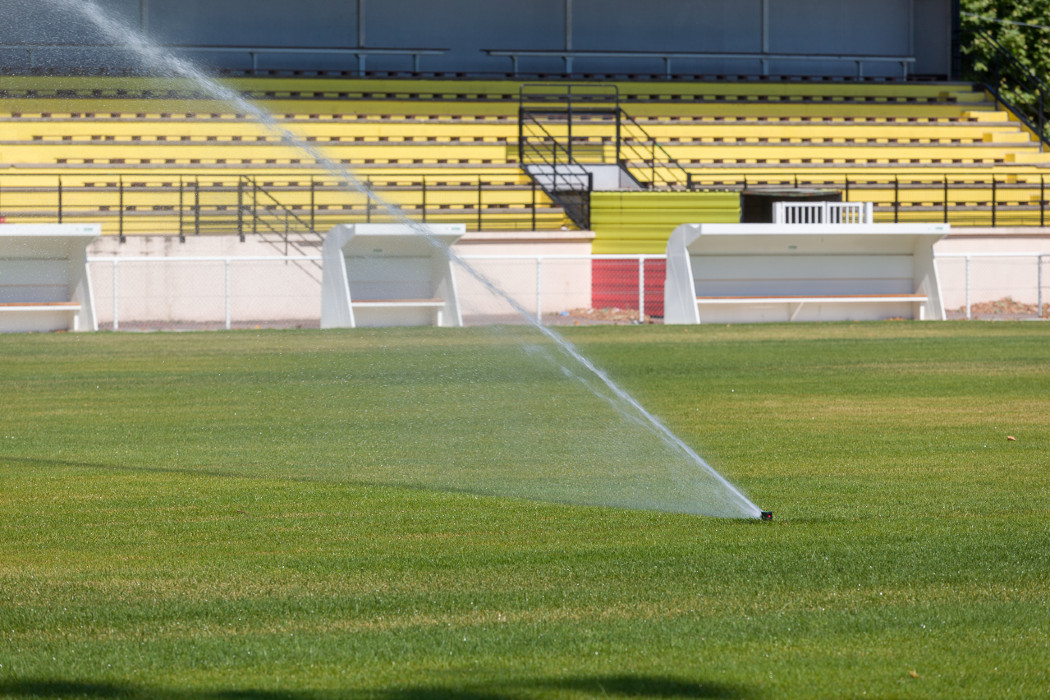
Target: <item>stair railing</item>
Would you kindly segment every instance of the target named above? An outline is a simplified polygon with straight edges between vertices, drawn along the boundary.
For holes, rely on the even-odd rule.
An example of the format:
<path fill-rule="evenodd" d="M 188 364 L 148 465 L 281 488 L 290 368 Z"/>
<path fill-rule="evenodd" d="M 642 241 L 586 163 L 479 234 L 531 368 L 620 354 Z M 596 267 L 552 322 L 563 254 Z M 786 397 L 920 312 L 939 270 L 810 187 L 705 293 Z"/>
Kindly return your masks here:
<path fill-rule="evenodd" d="M 1050 104 L 1050 90 L 1045 83 L 1027 69 L 1016 56 L 986 32 L 978 30 L 969 31 L 970 45 L 964 52 L 965 66 L 965 76 L 980 84 L 1039 137 L 1041 150 L 1050 145 L 1046 111 Z M 983 43 L 989 50 L 987 55 L 979 55 L 978 49 Z"/>
<path fill-rule="evenodd" d="M 315 234 L 312 225 L 297 214 L 294 209 L 279 201 L 268 189 L 260 185 L 252 176 L 241 176 L 238 181 L 238 228 L 241 242 L 245 241 L 246 229 L 250 226 L 253 233 L 259 233 L 261 228 L 266 232 L 282 235 L 287 245 L 289 233 Z M 248 223 L 244 221 L 245 214 L 251 219 Z"/>
<path fill-rule="evenodd" d="M 618 150 L 618 157 L 622 166 L 641 184 L 646 185 L 645 181 L 640 180 L 632 170 L 631 163 L 640 162 L 643 171 L 648 168 L 647 189 L 691 189 L 691 178 L 689 173 L 664 149 L 662 145 L 643 128 L 641 124 L 621 108 L 619 117 L 621 124 L 619 131 L 621 135 Z"/>
<path fill-rule="evenodd" d="M 570 148 L 561 142 L 531 113 L 521 110 L 519 114 L 519 162 L 525 171 L 568 216 L 581 229 L 590 229 L 590 210 L 589 195 L 593 188 L 593 174 L 573 158 Z"/>

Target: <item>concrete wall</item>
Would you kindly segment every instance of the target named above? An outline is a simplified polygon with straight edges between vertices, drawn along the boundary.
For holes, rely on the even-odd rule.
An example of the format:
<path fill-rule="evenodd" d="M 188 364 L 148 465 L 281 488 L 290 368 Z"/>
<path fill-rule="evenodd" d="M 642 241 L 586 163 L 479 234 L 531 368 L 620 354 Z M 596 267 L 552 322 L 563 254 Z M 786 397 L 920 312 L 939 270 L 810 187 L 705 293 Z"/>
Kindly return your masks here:
<path fill-rule="evenodd" d="M 284 261 L 285 245 L 251 238 L 242 243 L 236 236 L 200 236 L 179 244 L 177 237 L 157 236 L 129 237 L 124 245 L 114 236 L 100 238 L 88 251 L 98 321 L 104 327 L 112 327 L 115 316 L 121 328 L 224 325 L 228 313 L 232 326 L 317 326 L 320 318 L 321 261 Z M 520 308 L 535 314 L 538 303 L 542 312 L 591 306 L 591 266 L 589 258 L 593 233 L 577 231 L 489 232 L 467 234 L 452 248 L 457 255 L 469 258 L 469 266 L 509 295 Z M 484 282 L 462 267 L 453 266 L 464 318 L 469 323 L 515 316 L 518 312 L 506 301 L 485 288 Z M 539 301 L 537 297 L 537 266 L 535 260 L 498 260 L 486 256 L 539 256 L 579 256 L 572 259 L 543 260 Z M 321 256 L 315 241 L 293 241 L 288 256 Z"/>
<path fill-rule="evenodd" d="M 150 327 L 223 326 L 226 318 L 226 263 L 209 259 L 231 257 L 229 311 L 234 328 L 254 325 L 317 326 L 320 316 L 320 261 L 291 263 L 276 259 L 285 253 L 284 246 L 251 239 L 242 244 L 236 236 L 204 236 L 179 244 L 177 237 L 132 237 L 123 246 L 112 236 L 100 238 L 88 251 L 97 318 L 103 327 L 112 327 L 114 315 L 114 259 L 117 265 L 118 312 L 121 328 Z M 453 249 L 488 279 L 496 281 L 527 313 L 550 312 L 591 307 L 592 266 L 589 257 L 593 236 L 590 232 L 541 232 L 467 233 Z M 1032 305 L 1038 300 L 1038 255 L 1043 254 L 1043 303 L 1050 303 L 1050 232 L 1030 229 L 959 229 L 934 246 L 945 309 L 960 309 L 966 302 L 966 262 L 949 255 L 970 253 L 970 302 L 975 303 L 1009 298 Z M 515 312 L 464 269 L 454 269 L 466 323 L 478 323 L 508 317 Z M 290 256 L 319 255 L 319 249 L 303 240 L 288 250 Z M 570 259 L 544 258 L 538 301 L 536 256 L 580 256 Z M 522 256 L 516 260 L 489 259 L 485 256 Z M 1024 253 L 1019 257 L 991 257 L 1003 253 Z M 172 259 L 196 258 L 189 262 Z"/>
<path fill-rule="evenodd" d="M 1027 228 L 1003 228 L 991 229 L 976 228 L 957 230 L 934 246 L 945 310 L 961 309 L 966 302 L 967 275 L 969 275 L 970 303 L 996 301 L 1008 297 L 1025 304 L 1036 304 L 1039 300 L 1039 283 L 1043 287 L 1042 304 L 1050 303 L 1050 231 Z M 966 259 L 955 256 L 972 253 L 968 272 Z M 1039 270 L 1039 255 L 1043 255 L 1041 280 Z"/>
<path fill-rule="evenodd" d="M 916 73 L 946 76 L 950 68 L 951 0 L 881 0 L 875 3 L 844 0 L 502 0 L 149 0 L 97 0 L 106 11 L 155 38 L 159 43 L 180 45 L 445 48 L 447 55 L 423 58 L 422 70 L 486 72 L 508 70 L 509 58 L 488 57 L 482 49 L 561 49 L 619 51 L 745 52 L 916 56 Z M 112 44 L 78 17 L 68 17 L 41 0 L 0 0 L 0 44 L 10 46 L 33 44 Z M 36 50 L 35 65 L 65 70 L 87 67 L 135 68 L 136 60 L 116 50 L 95 48 L 80 50 Z M 272 55 L 259 58 L 259 68 L 353 69 L 353 57 Z M 661 72 L 664 64 L 659 59 L 577 59 L 576 72 Z M 835 75 L 852 74 L 852 65 L 833 62 L 780 61 L 770 64 L 772 74 Z M 760 67 L 757 61 L 703 60 L 675 63 L 679 72 L 756 74 Z M 249 56 L 195 50 L 191 55 L 213 68 L 247 69 L 251 65 Z M 524 60 L 521 68 L 529 72 L 561 72 L 562 62 L 554 57 Z M 412 66 L 408 57 L 370 57 L 367 64 L 373 69 L 406 70 Z M 0 48 L 0 64 L 23 67 L 25 51 Z M 866 67 L 868 75 L 900 75 L 897 66 Z"/>

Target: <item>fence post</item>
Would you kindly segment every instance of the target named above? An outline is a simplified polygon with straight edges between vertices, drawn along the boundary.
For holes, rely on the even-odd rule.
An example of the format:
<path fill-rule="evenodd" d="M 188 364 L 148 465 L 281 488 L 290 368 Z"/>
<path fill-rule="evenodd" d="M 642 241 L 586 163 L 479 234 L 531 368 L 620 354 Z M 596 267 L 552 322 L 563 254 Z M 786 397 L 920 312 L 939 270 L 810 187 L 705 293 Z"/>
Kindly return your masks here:
<path fill-rule="evenodd" d="M 227 257 L 224 262 L 225 266 L 225 329 L 230 331 L 231 327 L 231 258 Z"/>
<path fill-rule="evenodd" d="M 615 121 L 615 162 L 619 165 L 621 162 L 621 143 L 623 138 L 622 133 L 621 122 L 623 111 L 619 106 L 618 97 L 617 98 L 617 105 Z"/>
<path fill-rule="evenodd" d="M 894 177 L 894 224 L 899 223 L 899 209 L 900 205 L 899 198 L 899 178 L 896 174 Z"/>
<path fill-rule="evenodd" d="M 200 193 L 199 176 L 195 176 L 194 181 L 194 231 L 195 235 L 200 235 Z"/>
<path fill-rule="evenodd" d="M 427 220 L 427 200 L 426 177 L 427 176 L 423 175 L 421 185 L 421 219 L 424 224 Z"/>
<path fill-rule="evenodd" d="M 316 209 L 315 205 L 316 199 L 316 180 L 315 176 L 311 176 L 310 183 L 310 226 L 311 232 L 316 232 L 315 217 L 315 213 Z"/>
<path fill-rule="evenodd" d="M 122 176 L 118 176 L 118 234 L 120 243 L 124 243 L 126 240 L 124 232 L 124 189 Z"/>
<path fill-rule="evenodd" d="M 1046 202 L 1045 193 L 1045 177 L 1041 173 L 1040 178 L 1040 227 L 1044 226 L 1045 218 L 1045 206 Z"/>
<path fill-rule="evenodd" d="M 536 256 L 536 319 L 538 324 L 543 326 L 542 313 L 542 256 Z"/>
<path fill-rule="evenodd" d="M 479 175 L 477 185 L 477 231 L 482 231 L 482 176 Z"/>
<path fill-rule="evenodd" d="M 640 256 L 638 260 L 638 291 L 639 295 L 638 302 L 638 319 L 639 323 L 644 322 L 645 298 L 645 258 Z"/>
<path fill-rule="evenodd" d="M 366 223 L 371 223 L 372 202 L 371 189 L 371 183 L 370 178 L 366 178 L 365 181 L 366 209 Z"/>
<path fill-rule="evenodd" d="M 991 214 L 991 226 L 996 228 L 997 200 L 997 181 L 993 174 L 992 181 L 992 191 Z"/>
<path fill-rule="evenodd" d="M 237 226 L 239 237 L 241 242 L 245 242 L 245 236 L 243 222 L 243 193 L 244 181 L 243 176 L 238 176 L 237 205 Z"/>
<path fill-rule="evenodd" d="M 537 186 L 535 178 L 533 176 L 531 179 L 531 227 L 534 232 L 536 229 L 536 219 L 537 221 L 536 211 L 537 201 L 536 203 Z"/>
<path fill-rule="evenodd" d="M 1043 314 L 1043 275 L 1042 271 L 1043 265 L 1043 258 L 1045 256 L 1041 254 L 1037 256 L 1037 316 L 1042 318 Z"/>
<path fill-rule="evenodd" d="M 1044 95 L 1041 89 L 1038 92 L 1038 106 L 1039 144 L 1040 152 L 1044 152 L 1045 129 L 1046 121 L 1044 107 Z"/>
<path fill-rule="evenodd" d="M 119 331 L 119 281 L 118 266 L 119 258 L 114 257 L 112 263 L 112 293 L 113 297 L 112 301 L 113 311 L 113 331 Z"/>
<path fill-rule="evenodd" d="M 180 243 L 185 242 L 184 227 L 183 229 L 184 210 L 183 193 L 184 189 L 183 176 L 179 175 L 178 194 L 178 215 L 179 237 Z"/>
<path fill-rule="evenodd" d="M 949 219 L 949 186 L 947 174 L 944 175 L 943 194 L 944 201 L 943 204 L 943 223 L 947 224 Z"/>
<path fill-rule="evenodd" d="M 966 318 L 967 320 L 971 320 L 971 277 L 970 270 L 971 256 L 966 254 L 965 259 L 965 296 Z"/>
<path fill-rule="evenodd" d="M 63 224 L 63 192 L 62 177 L 58 176 L 57 197 L 57 203 L 58 207 L 57 216 L 57 220 L 59 224 Z"/>
<path fill-rule="evenodd" d="M 650 189 L 656 189 L 655 174 L 655 141 L 650 140 L 650 164 L 651 168 L 650 183 Z"/>
<path fill-rule="evenodd" d="M 571 90 L 570 86 L 567 96 L 567 139 L 566 143 L 567 157 L 567 162 L 571 162 L 573 159 L 572 125 L 573 117 L 573 107 Z"/>
<path fill-rule="evenodd" d="M 519 91 L 519 103 L 518 126 L 518 161 L 521 168 L 525 169 L 526 165 L 524 155 L 524 127 L 525 119 L 524 110 L 520 98 L 520 88 Z"/>

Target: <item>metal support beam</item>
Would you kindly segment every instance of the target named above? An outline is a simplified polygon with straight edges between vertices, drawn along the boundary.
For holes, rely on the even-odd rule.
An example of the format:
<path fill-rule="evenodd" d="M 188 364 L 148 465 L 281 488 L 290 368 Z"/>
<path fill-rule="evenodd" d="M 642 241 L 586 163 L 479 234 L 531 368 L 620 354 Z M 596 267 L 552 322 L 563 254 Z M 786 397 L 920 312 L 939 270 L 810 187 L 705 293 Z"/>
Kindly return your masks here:
<path fill-rule="evenodd" d="M 362 48 L 367 46 L 366 41 L 366 0 L 357 0 L 356 9 L 356 46 Z"/>
<path fill-rule="evenodd" d="M 573 47 L 572 37 L 573 31 L 572 21 L 573 9 L 573 0 L 564 0 L 564 51 L 572 51 Z"/>

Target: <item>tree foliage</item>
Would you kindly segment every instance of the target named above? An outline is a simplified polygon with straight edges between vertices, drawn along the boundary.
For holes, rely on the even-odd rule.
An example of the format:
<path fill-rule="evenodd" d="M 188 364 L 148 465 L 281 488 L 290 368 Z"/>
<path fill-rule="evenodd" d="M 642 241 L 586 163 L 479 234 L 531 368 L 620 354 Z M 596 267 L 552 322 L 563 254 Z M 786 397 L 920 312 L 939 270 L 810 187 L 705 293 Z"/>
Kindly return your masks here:
<path fill-rule="evenodd" d="M 1050 0 L 961 0 L 962 49 L 965 77 L 988 85 L 1005 101 L 1029 120 L 1032 126 L 1043 127 L 1044 135 L 1048 131 L 1041 113 L 1050 109 L 1050 38 Z"/>

